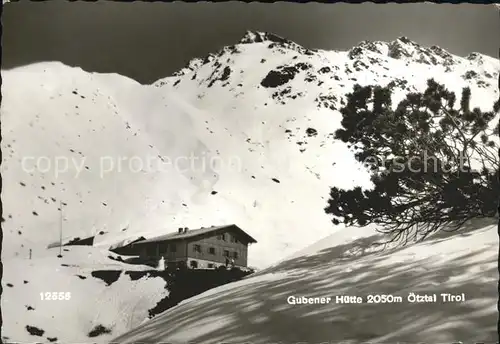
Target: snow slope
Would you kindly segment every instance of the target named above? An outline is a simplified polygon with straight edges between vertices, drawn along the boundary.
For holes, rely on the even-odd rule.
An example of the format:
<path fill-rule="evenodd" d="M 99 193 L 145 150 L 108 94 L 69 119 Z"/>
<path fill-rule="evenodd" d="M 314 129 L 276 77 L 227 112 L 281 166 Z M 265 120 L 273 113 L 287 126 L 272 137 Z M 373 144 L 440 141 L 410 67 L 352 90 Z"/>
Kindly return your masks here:
<path fill-rule="evenodd" d="M 75 297 L 74 306 L 82 308 L 78 320 L 65 313 L 69 325 L 63 330 L 57 330 L 57 322 L 67 308 L 61 303 L 57 307 L 38 300 L 40 290 L 25 291 L 28 286 L 46 286 L 47 291 L 71 291 L 75 296 L 94 288 L 89 279 L 81 280 L 73 274 L 88 262 L 89 254 L 103 257 L 102 264 L 108 264 L 106 249 L 142 236 L 147 237 L 174 231 L 179 227 L 195 228 L 235 223 L 258 240 L 249 250 L 249 265 L 264 268 L 338 230 L 324 212 L 331 187 L 370 186 L 367 173 L 344 144 L 332 139 L 341 122 L 339 111 L 354 83 L 385 85 L 392 81 L 396 87 L 395 102 L 411 90 L 423 90 L 427 79 L 433 77 L 457 92 L 466 84 L 472 88 L 472 103 L 488 111 L 498 95 L 495 85 L 499 70 L 498 60 L 476 53 L 464 58 L 454 56 L 437 47 L 425 48 L 404 38 L 389 42 L 363 42 L 347 52 L 310 50 L 271 34 L 249 32 L 239 43 L 203 58 L 192 60 L 186 68 L 151 85 L 143 85 L 120 75 L 90 73 L 55 62 L 39 63 L 2 72 L 3 81 L 2 122 L 3 234 L 4 292 L 9 302 L 3 309 L 7 314 L 26 314 L 28 320 L 46 329 L 48 336 L 56 336 L 63 342 L 80 341 L 94 324 L 95 303 Z M 109 313 L 101 313 L 99 322 L 115 325 L 112 334 L 91 339 L 100 343 L 130 328 L 122 313 L 137 305 L 139 294 L 121 294 L 117 304 L 108 303 Z M 144 309 L 162 298 L 163 282 L 155 279 L 132 282 L 123 277 L 106 289 L 95 282 L 95 290 L 109 290 L 112 295 L 131 288 L 154 290 L 139 308 Z M 60 204 L 62 208 L 62 241 L 96 235 L 94 247 L 86 248 L 66 263 L 68 253 L 57 259 L 57 249 L 46 248 L 60 239 Z M 46 339 L 27 336 L 24 322 L 5 324 L 3 332 L 13 340 Z M 23 311 L 25 294 L 34 305 L 46 313 Z M 29 284 L 16 288 L 25 278 L 23 270 L 33 271 Z M 60 263 L 76 265 L 73 270 L 60 268 Z M 66 285 L 68 290 L 59 290 L 55 285 Z M 115 262 L 125 269 L 130 266 Z M 13 280 L 14 288 L 6 287 Z"/>
<path fill-rule="evenodd" d="M 254 343 L 356 343 L 372 341 L 378 343 L 431 343 L 474 342 L 493 343 L 497 341 L 497 268 L 498 242 L 495 224 L 487 226 L 473 223 L 460 234 L 448 235 L 438 234 L 422 243 L 397 248 L 372 250 L 370 244 L 384 239 L 372 229 L 367 229 L 347 228 L 341 230 L 292 258 L 243 280 L 213 289 L 188 300 L 123 335 L 113 339 L 113 343 Z M 292 305 L 287 302 L 288 296 L 331 297 L 332 301 L 327 304 Z M 401 302 L 385 303 L 368 303 L 368 294 L 402 296 Z M 409 293 L 420 295 L 436 295 L 436 302 L 408 302 Z M 465 294 L 465 302 L 444 302 L 441 293 Z M 363 299 L 362 303 L 337 303 L 336 296 L 357 296 Z M 344 234 L 353 232 L 357 239 L 351 240 Z"/>
<path fill-rule="evenodd" d="M 139 165 L 129 165 L 130 159 L 157 157 L 161 152 L 150 137 L 128 122 L 127 109 L 121 109 L 107 91 L 94 78 L 92 74 L 57 63 L 45 63 L 32 65 L 3 73 L 4 82 L 2 110 L 2 144 L 5 154 L 2 171 L 5 184 L 2 195 L 4 204 L 4 222 L 3 227 L 8 245 L 3 248 L 2 257 L 6 258 L 26 253 L 28 248 L 35 250 L 44 250 L 49 243 L 59 240 L 60 221 L 59 202 L 63 202 L 63 238 L 86 237 L 102 231 L 118 233 L 126 228 L 155 230 L 162 229 L 164 219 L 182 215 L 182 199 L 198 191 L 194 184 L 175 171 L 165 169 L 160 171 L 144 166 L 142 172 Z M 139 92 L 141 85 L 119 76 L 119 83 L 131 93 Z M 164 133 L 189 132 L 190 127 L 180 125 L 165 127 Z M 184 133 L 182 138 L 196 145 L 199 141 Z M 184 113 L 172 111 L 171 117 L 182 117 Z M 172 156 L 185 154 L 181 151 L 168 153 Z M 109 87 L 117 85 L 116 79 L 110 76 L 113 83 Z"/>
<path fill-rule="evenodd" d="M 13 258 L 4 262 L 3 290 L 1 299 L 3 316 L 2 332 L 4 342 L 14 342 L 29 343 L 36 342 L 81 343 L 98 342 L 107 343 L 112 337 L 135 327 L 148 317 L 148 310 L 153 308 L 160 299 L 169 294 L 165 288 L 165 281 L 159 278 L 131 280 L 131 276 L 121 273 L 117 280 L 109 285 L 102 279 L 91 275 L 97 271 L 104 270 L 143 270 L 147 267 L 127 265 L 108 258 L 117 256 L 91 247 L 72 246 L 64 249 L 62 259 L 56 257 L 58 250 L 49 250 L 43 255 L 33 256 L 31 260 L 20 258 Z M 88 334 L 99 325 L 106 327 L 111 332 L 95 338 L 89 338 Z M 69 293 L 68 299 L 59 300 L 47 299 L 46 293 Z M 44 331 L 40 332 L 35 331 L 29 332 L 27 326 Z"/>

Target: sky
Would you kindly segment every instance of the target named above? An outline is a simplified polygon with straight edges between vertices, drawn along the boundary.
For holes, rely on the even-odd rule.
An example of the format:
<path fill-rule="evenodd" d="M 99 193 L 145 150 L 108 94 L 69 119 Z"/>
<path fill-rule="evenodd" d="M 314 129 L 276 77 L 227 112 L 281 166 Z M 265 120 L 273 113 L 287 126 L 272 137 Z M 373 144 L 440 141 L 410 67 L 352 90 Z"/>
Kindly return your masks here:
<path fill-rule="evenodd" d="M 205 56 L 225 46 L 237 43 L 247 30 L 268 31 L 290 39 L 308 48 L 346 50 L 363 40 L 391 41 L 401 36 L 406 36 L 424 46 L 437 45 L 455 54 L 464 56 L 474 51 L 496 57 L 500 46 L 500 18 L 497 11 L 490 5 L 420 3 L 416 4 L 326 4 L 310 3 L 304 4 L 280 2 L 271 4 L 232 2 L 217 3 L 107 2 L 72 2 L 58 0 L 49 2 L 9 3 L 5 5 L 3 15 L 3 68 L 7 69 L 40 61 L 61 61 L 68 65 L 81 67 L 85 70 L 126 75 L 142 83 L 149 83 L 169 75 L 185 66 L 191 58 Z"/>

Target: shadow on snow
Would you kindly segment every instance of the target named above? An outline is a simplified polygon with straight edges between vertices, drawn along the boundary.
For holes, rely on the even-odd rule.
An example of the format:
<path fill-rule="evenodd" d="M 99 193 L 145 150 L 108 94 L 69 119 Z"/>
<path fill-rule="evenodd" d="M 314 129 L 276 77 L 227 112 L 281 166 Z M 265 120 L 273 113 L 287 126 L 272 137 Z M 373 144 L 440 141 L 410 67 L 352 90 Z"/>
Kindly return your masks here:
<path fill-rule="evenodd" d="M 319 343 L 330 341 L 355 342 L 366 340 L 376 340 L 391 344 L 398 341 L 415 342 L 421 341 L 434 342 L 470 341 L 497 342 L 496 323 L 497 275 L 496 256 L 480 257 L 485 252 L 497 252 L 488 248 L 499 243 L 490 243 L 482 250 L 476 247 L 474 252 L 465 252 L 451 260 L 436 263 L 436 258 L 420 258 L 414 254 L 403 254 L 397 262 L 391 255 L 403 249 L 381 251 L 363 256 L 346 256 L 346 252 L 356 247 L 361 253 L 381 236 L 375 235 L 351 243 L 326 249 L 313 256 L 292 259 L 234 284 L 230 289 L 222 288 L 171 309 L 141 326 L 113 340 L 121 344 L 136 342 L 147 343 L 187 343 L 296 343 L 300 342 Z M 360 304 L 341 304 L 289 305 L 286 300 L 289 295 L 313 297 L 344 295 L 363 296 L 365 301 Z M 402 296 L 403 302 L 387 304 L 366 304 L 366 295 L 378 293 Z M 422 294 L 437 293 L 438 303 L 409 303 L 406 296 L 411 292 Z M 466 301 L 459 303 L 442 303 L 439 294 L 448 292 L 456 294 L 465 293 Z M 422 243 L 431 251 L 438 248 L 430 241 Z M 484 278 L 492 282 L 485 283 Z"/>

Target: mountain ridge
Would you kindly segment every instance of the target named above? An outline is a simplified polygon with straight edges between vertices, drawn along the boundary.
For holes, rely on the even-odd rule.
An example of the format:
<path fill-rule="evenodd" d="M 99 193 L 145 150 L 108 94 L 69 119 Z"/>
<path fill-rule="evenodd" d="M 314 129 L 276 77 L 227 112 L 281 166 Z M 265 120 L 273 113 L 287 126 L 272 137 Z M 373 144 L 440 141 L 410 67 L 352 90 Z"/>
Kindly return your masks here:
<path fill-rule="evenodd" d="M 374 41 L 364 40 L 353 46 L 349 51 L 349 56 L 353 59 L 364 50 L 369 51 L 397 59 L 405 57 L 409 57 L 416 62 L 436 65 L 440 63 L 446 66 L 455 64 L 457 57 L 472 61 L 476 60 L 478 64 L 483 64 L 484 60 L 495 61 L 497 58 L 476 52 L 472 52 L 466 56 L 462 57 L 453 54 L 443 48 L 435 45 L 426 48 L 405 36 L 401 36 L 392 41 Z M 228 51 L 233 53 L 237 52 L 237 46 L 261 43 L 268 43 L 268 47 L 272 49 L 278 47 L 284 49 L 296 50 L 308 55 L 322 51 L 341 51 L 339 50 L 331 50 L 306 48 L 295 42 L 271 32 L 247 30 L 240 40 L 235 45 L 227 45 L 220 49 L 215 53 L 211 53 L 204 57 L 196 57 L 189 61 L 185 67 L 174 73 L 170 76 L 180 76 L 189 71 L 192 71 L 201 65 L 208 63 L 213 59 Z"/>

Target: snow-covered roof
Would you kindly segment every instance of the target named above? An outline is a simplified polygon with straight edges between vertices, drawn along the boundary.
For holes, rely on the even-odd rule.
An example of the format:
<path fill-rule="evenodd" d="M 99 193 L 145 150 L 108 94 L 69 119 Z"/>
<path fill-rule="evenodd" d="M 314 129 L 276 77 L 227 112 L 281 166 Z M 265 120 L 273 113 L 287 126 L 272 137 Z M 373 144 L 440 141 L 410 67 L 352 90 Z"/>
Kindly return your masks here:
<path fill-rule="evenodd" d="M 170 241 L 174 240 L 190 238 L 225 229 L 237 230 L 246 237 L 247 241 L 251 243 L 255 243 L 257 242 L 254 238 L 237 226 L 233 224 L 229 225 L 215 226 L 210 227 L 184 231 L 180 232 L 175 232 L 160 236 L 151 238 L 134 243 L 135 245 L 145 243 L 164 241 Z"/>

